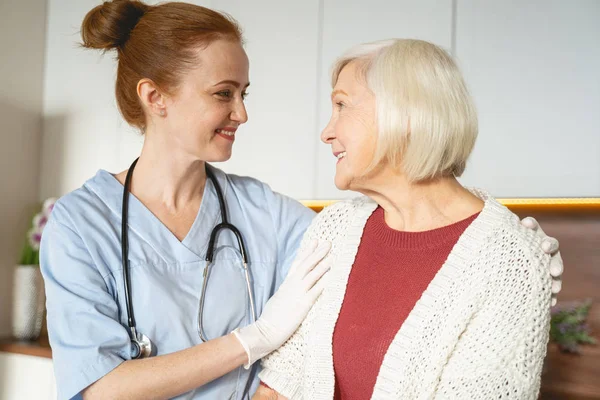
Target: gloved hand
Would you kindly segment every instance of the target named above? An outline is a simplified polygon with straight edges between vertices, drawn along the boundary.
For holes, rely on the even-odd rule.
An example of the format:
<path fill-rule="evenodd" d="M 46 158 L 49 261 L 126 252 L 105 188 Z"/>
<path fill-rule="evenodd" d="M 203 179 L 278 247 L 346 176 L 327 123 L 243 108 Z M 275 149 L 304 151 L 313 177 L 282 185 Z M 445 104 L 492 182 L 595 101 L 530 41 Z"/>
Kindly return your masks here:
<path fill-rule="evenodd" d="M 330 267 L 330 261 L 321 262 L 332 246 L 329 242 L 314 240 L 303 250 L 299 251 L 286 278 L 272 298 L 267 302 L 259 319 L 254 323 L 243 328 L 237 329 L 233 332 L 241 343 L 248 355 L 248 362 L 245 366 L 246 370 L 256 361 L 278 348 L 296 331 L 323 290 L 323 280 L 319 280 Z"/>
<path fill-rule="evenodd" d="M 563 262 L 559 250 L 559 244 L 557 239 L 547 236 L 540 226 L 536 219 L 532 217 L 526 217 L 521 221 L 522 225 L 535 231 L 542 240 L 542 248 L 545 253 L 551 255 L 550 268 L 550 273 L 553 279 L 552 286 L 552 307 L 557 303 L 556 295 L 561 291 L 562 283 L 562 279 L 561 279 L 564 268 Z"/>

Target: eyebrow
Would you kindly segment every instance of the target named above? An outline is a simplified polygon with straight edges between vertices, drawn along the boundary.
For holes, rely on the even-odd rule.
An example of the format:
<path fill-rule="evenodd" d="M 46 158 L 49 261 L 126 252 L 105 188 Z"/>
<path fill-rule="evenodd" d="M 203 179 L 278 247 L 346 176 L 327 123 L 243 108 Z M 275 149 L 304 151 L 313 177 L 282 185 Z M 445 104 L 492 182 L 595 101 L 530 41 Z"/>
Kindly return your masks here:
<path fill-rule="evenodd" d="M 242 86 L 239 82 L 231 80 L 224 80 L 215 84 L 214 86 L 217 86 L 221 84 L 229 84 L 237 88 L 241 87 Z M 250 85 L 250 82 L 249 82 L 243 87 L 246 88 Z"/>
<path fill-rule="evenodd" d="M 348 96 L 348 95 L 345 91 L 338 89 L 336 90 L 334 90 L 331 94 L 331 98 L 333 98 L 337 93 L 342 94 Z"/>

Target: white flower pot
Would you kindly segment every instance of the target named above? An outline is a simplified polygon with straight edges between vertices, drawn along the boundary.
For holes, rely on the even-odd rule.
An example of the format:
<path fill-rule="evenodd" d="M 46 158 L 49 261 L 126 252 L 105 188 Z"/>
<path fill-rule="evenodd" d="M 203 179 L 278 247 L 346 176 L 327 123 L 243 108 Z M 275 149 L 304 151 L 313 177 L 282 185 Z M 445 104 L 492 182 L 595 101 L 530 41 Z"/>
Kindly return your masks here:
<path fill-rule="evenodd" d="M 12 331 L 14 338 L 21 340 L 35 340 L 39 337 L 43 321 L 45 306 L 45 297 L 44 286 L 42 276 L 38 265 L 19 265 L 14 269 L 13 300 Z"/>

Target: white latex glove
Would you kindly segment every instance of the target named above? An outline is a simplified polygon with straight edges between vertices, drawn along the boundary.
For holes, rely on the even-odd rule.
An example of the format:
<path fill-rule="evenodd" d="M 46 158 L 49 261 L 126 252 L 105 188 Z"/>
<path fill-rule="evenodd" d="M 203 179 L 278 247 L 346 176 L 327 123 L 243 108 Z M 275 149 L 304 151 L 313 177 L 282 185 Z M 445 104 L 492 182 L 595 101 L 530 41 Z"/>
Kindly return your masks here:
<path fill-rule="evenodd" d="M 545 253 L 551 255 L 550 268 L 550 273 L 553 279 L 552 286 L 552 307 L 557 303 L 556 295 L 561 291 L 562 285 L 562 274 L 564 270 L 563 260 L 562 259 L 559 250 L 559 244 L 557 239 L 547 236 L 540 226 L 536 219 L 532 217 L 526 217 L 521 221 L 522 225 L 535 231 L 542 240 L 542 248 Z"/>
<path fill-rule="evenodd" d="M 286 278 L 272 298 L 267 302 L 259 319 L 254 323 L 243 328 L 237 329 L 233 332 L 241 343 L 248 356 L 248 363 L 244 366 L 247 370 L 254 362 L 280 347 L 298 328 L 323 290 L 323 280 L 319 280 L 330 267 L 330 261 L 320 262 L 328 253 L 331 247 L 330 243 L 325 241 L 318 242 L 314 240 L 304 250 L 299 251 Z"/>

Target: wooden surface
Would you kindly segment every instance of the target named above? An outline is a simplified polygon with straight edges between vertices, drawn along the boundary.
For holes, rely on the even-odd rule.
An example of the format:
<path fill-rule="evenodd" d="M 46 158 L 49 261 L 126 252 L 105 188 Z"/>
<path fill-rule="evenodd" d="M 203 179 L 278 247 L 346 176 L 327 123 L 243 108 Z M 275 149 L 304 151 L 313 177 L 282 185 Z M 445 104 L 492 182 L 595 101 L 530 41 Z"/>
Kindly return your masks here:
<path fill-rule="evenodd" d="M 0 352 L 5 352 L 9 353 L 27 355 L 48 358 L 52 358 L 52 353 L 47 337 L 41 337 L 39 340 L 31 342 L 25 341 L 16 341 L 13 339 L 0 340 Z"/>
<path fill-rule="evenodd" d="M 600 346 L 590 346 L 582 347 L 582 355 L 573 355 L 560 353 L 555 345 L 550 345 L 548 351 L 546 362 L 547 369 L 544 374 L 542 380 L 542 392 L 541 399 L 548 400 L 583 400 L 600 399 Z"/>

